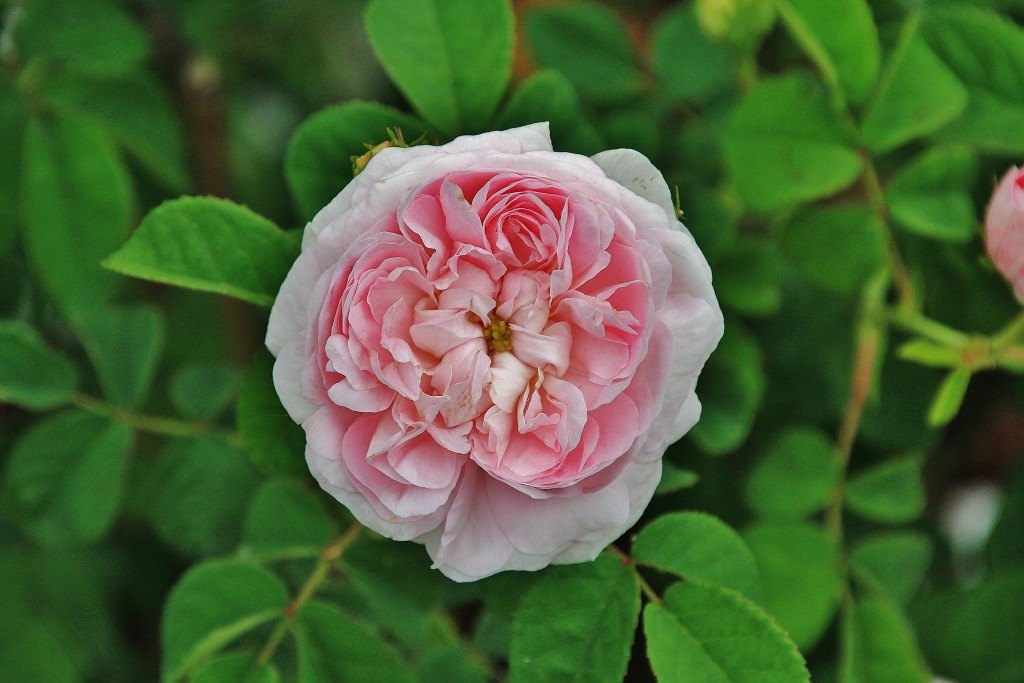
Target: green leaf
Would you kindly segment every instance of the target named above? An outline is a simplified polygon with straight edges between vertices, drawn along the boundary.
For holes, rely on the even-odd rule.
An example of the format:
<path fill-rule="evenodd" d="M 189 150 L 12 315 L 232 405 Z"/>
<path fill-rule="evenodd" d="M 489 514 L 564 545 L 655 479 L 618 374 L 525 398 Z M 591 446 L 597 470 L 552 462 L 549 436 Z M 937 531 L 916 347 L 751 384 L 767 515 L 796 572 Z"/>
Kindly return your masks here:
<path fill-rule="evenodd" d="M 853 102 L 860 103 L 866 98 L 877 77 L 880 64 L 880 45 L 870 6 L 865 0 L 780 0 L 777 4 L 780 13 L 793 36 L 818 67 L 827 82 L 834 87 L 841 86 Z"/>
<path fill-rule="evenodd" d="M 66 403 L 74 393 L 77 383 L 76 369 L 67 359 L 47 346 L 35 331 L 25 323 L 14 321 L 0 321 L 0 403 L 14 403 L 32 410 L 47 410 Z"/>
<path fill-rule="evenodd" d="M 498 116 L 494 124 L 495 129 L 506 129 L 544 121 L 549 121 L 553 147 L 558 150 L 574 152 L 579 154 L 592 155 L 607 149 L 599 133 L 583 114 L 575 88 L 561 73 L 550 69 L 541 69 L 519 84 Z"/>
<path fill-rule="evenodd" d="M 1017 464 L 1016 471 L 1006 489 L 998 519 L 988 539 L 986 553 L 991 567 L 1000 569 L 1024 564 L 1024 534 L 1020 534 L 1019 530 L 1024 527 L 1024 462 Z"/>
<path fill-rule="evenodd" d="M 22 140 L 27 120 L 21 97 L 15 87 L 7 79 L 0 79 L 0 156 L 4 161 L 0 166 L 0 256 L 4 255 L 14 240 L 19 228 L 19 189 L 21 176 L 22 154 Z"/>
<path fill-rule="evenodd" d="M 302 607 L 293 626 L 298 649 L 299 683 L 331 683 L 335 681 L 385 681 L 397 683 L 411 683 L 412 675 L 399 653 L 368 626 L 346 617 L 335 608 L 318 602 L 311 602 Z"/>
<path fill-rule="evenodd" d="M 902 28 L 899 41 L 890 55 L 878 87 L 863 118 L 862 131 L 864 140 L 872 151 L 879 153 L 891 150 L 909 141 L 937 130 L 959 116 L 968 102 L 968 94 L 955 74 L 948 69 L 918 33 L 920 14 L 911 14 Z"/>
<path fill-rule="evenodd" d="M 545 573 L 523 597 L 514 619 L 509 666 L 511 683 L 556 681 L 617 682 L 624 678 L 640 608 L 639 584 L 635 571 L 610 552 L 605 552 L 592 563 L 548 568 Z"/>
<path fill-rule="evenodd" d="M 388 74 L 424 119 L 446 134 L 483 131 L 495 110 L 504 92 L 511 74 L 514 38 L 514 21 L 510 3 L 505 0 L 372 0 L 367 8 L 365 19 L 370 42 Z"/>
<path fill-rule="evenodd" d="M 930 149 L 901 170 L 889 183 L 886 189 L 886 199 L 893 217 L 900 226 L 912 232 L 928 237 L 954 242 L 967 242 L 978 233 L 978 222 L 970 192 L 977 172 L 977 158 L 970 148 L 959 146 L 944 146 Z"/>
<path fill-rule="evenodd" d="M 174 374 L 170 382 L 169 393 L 172 405 L 183 416 L 190 419 L 205 419 L 214 418 L 225 409 L 237 392 L 242 378 L 242 372 L 235 366 L 219 362 L 207 362 L 205 363 L 194 363 L 186 366 Z"/>
<path fill-rule="evenodd" d="M 898 608 L 883 596 L 879 595 L 851 601 L 845 610 L 840 634 L 841 646 L 841 660 L 840 683 L 925 683 L 932 679 L 918 649 L 913 632 Z"/>
<path fill-rule="evenodd" d="M 951 370 L 939 387 L 927 416 L 928 424 L 933 427 L 943 426 L 954 418 L 958 412 L 965 396 L 972 376 L 972 370 L 967 367 L 957 367 Z"/>
<path fill-rule="evenodd" d="M 252 654 L 244 652 L 240 652 L 220 656 L 211 660 L 199 669 L 190 679 L 190 683 L 278 683 L 280 677 L 276 670 L 269 664 L 257 665 Z"/>
<path fill-rule="evenodd" d="M 42 544 L 52 547 L 95 541 L 103 535 L 112 523 L 120 502 L 127 453 L 131 446 L 133 434 L 128 424 L 110 422 L 82 412 L 64 412 L 39 421 L 14 444 L 4 480 L 4 492 L 12 507 L 11 518 L 22 529 Z"/>
<path fill-rule="evenodd" d="M 845 501 L 847 508 L 865 518 L 876 522 L 896 524 L 913 521 L 923 512 L 925 504 L 925 493 L 921 475 L 921 456 L 911 455 L 888 460 L 853 475 L 845 488 Z"/>
<path fill-rule="evenodd" d="M 929 11 L 922 26 L 922 34 L 935 53 L 966 87 L 966 108 L 960 116 L 939 133 L 939 137 L 976 146 L 986 152 L 1016 156 L 1024 154 L 1024 139 L 1016 128 L 1024 117 L 1024 30 L 1009 20 L 990 11 L 962 6 L 935 7 Z"/>
<path fill-rule="evenodd" d="M 684 579 L 717 584 L 736 591 L 756 603 L 764 602 L 763 593 L 757 568 L 752 553 L 738 533 L 716 517 L 700 512 L 677 512 L 661 516 L 646 526 L 633 541 L 632 554 L 637 562 L 676 574 Z"/>
<path fill-rule="evenodd" d="M 826 506 L 839 480 L 840 467 L 835 450 L 829 438 L 817 429 L 795 427 L 787 430 L 777 437 L 760 457 L 746 482 L 746 498 L 751 507 L 762 516 L 780 518 L 800 518 L 814 514 Z"/>
<path fill-rule="evenodd" d="M 809 682 L 810 678 L 804 663 L 794 644 L 783 630 L 765 613 L 732 591 L 715 586 L 680 582 L 670 587 L 664 594 L 664 607 L 651 603 L 644 609 L 644 630 L 651 667 L 660 683 L 693 683 L 697 681 L 712 683 L 785 683 Z"/>
<path fill-rule="evenodd" d="M 715 290 L 722 304 L 746 315 L 757 316 L 771 315 L 777 310 L 781 302 L 781 284 L 783 272 L 783 262 L 774 241 L 757 237 L 742 237 L 717 261 L 715 273 Z"/>
<path fill-rule="evenodd" d="M 288 593 L 281 581 L 265 569 L 253 563 L 230 559 L 205 562 L 190 569 L 173 588 L 165 604 L 161 624 L 162 680 L 167 683 L 179 680 L 221 649 L 244 634 L 281 615 L 288 601 Z"/>
<path fill-rule="evenodd" d="M 316 554 L 329 543 L 335 532 L 335 527 L 315 496 L 305 487 L 293 481 L 281 480 L 271 480 L 262 485 L 251 502 L 244 522 L 243 545 L 255 555 L 279 557 Z"/>
<path fill-rule="evenodd" d="M 931 562 L 933 552 L 932 543 L 928 536 L 918 532 L 904 531 L 871 536 L 857 544 L 853 549 L 851 555 L 851 564 L 855 570 L 868 573 L 879 583 L 896 603 L 903 605 L 907 603 L 923 580 Z"/>
<path fill-rule="evenodd" d="M 962 361 L 962 352 L 957 349 L 921 338 L 915 338 L 901 345 L 898 350 L 898 355 L 900 359 L 931 367 L 940 367 L 947 368 L 959 366 Z"/>
<path fill-rule="evenodd" d="M 464 649 L 453 645 L 446 645 L 435 649 L 420 659 L 416 667 L 416 679 L 418 683 L 437 683 L 442 681 L 446 683 L 486 683 L 491 679 L 481 665 L 471 660 Z"/>
<path fill-rule="evenodd" d="M 233 296 L 259 305 L 271 306 L 280 286 L 297 255 L 296 247 L 288 236 L 270 221 L 244 207 L 226 200 L 209 197 L 184 197 L 166 202 L 149 213 L 129 241 L 104 261 L 103 266 L 122 274 L 172 285 Z"/>
<path fill-rule="evenodd" d="M 4 642 L 4 646 L 0 651 L 0 683 L 24 683 L 29 680 L 35 683 L 76 683 L 82 679 L 76 671 L 74 663 L 66 649 L 43 624 L 36 622 L 21 623 L 13 639 Z"/>
<path fill-rule="evenodd" d="M 808 76 L 797 72 L 763 80 L 748 91 L 730 116 L 723 138 L 724 155 L 729 174 L 738 192 L 753 210 L 765 213 L 832 194 L 849 186 L 858 178 L 862 170 L 862 159 L 850 142 L 839 118 L 831 109 L 822 89 Z"/>
<path fill-rule="evenodd" d="M 640 79 L 633 47 L 622 21 L 611 9 L 595 3 L 572 2 L 563 4 L 534 8 L 525 16 L 525 31 L 532 54 L 541 65 L 558 70 L 571 82 L 583 99 L 598 104 L 613 104 L 631 102 L 640 92 Z"/>
<path fill-rule="evenodd" d="M 742 535 L 754 555 L 764 587 L 766 609 L 790 635 L 794 642 L 803 650 L 808 650 L 821 638 L 836 612 L 844 587 L 843 577 L 840 571 L 838 550 L 834 542 L 818 527 L 803 523 L 758 523 L 748 528 Z"/>
<path fill-rule="evenodd" d="M 665 460 L 662 465 L 662 476 L 655 493 L 657 495 L 663 495 L 676 492 L 682 490 L 695 486 L 699 480 L 699 475 L 691 470 L 680 468 Z"/>
<path fill-rule="evenodd" d="M 653 65 L 655 73 L 669 96 L 680 100 L 704 104 L 727 92 L 734 86 L 735 76 L 732 54 L 724 44 L 709 39 L 698 24 L 695 7 L 680 5 L 665 15 L 656 26 L 653 41 Z"/>
<path fill-rule="evenodd" d="M 104 396 L 114 403 L 130 408 L 137 408 L 143 405 L 149 393 L 164 345 L 165 325 L 159 311 L 149 306 L 103 308 L 88 312 L 78 322 L 78 335 L 94 367 Z"/>
<path fill-rule="evenodd" d="M 14 41 L 23 59 L 38 57 L 60 60 L 73 69 L 91 72 L 108 72 L 124 70 L 148 57 L 148 42 L 145 34 L 124 11 L 110 3 L 99 0 L 76 0 L 72 3 L 61 0 L 41 0 L 25 5 L 23 14 L 16 23 Z"/>
<path fill-rule="evenodd" d="M 146 483 L 146 496 L 149 502 L 149 512 L 159 536 L 175 548 L 192 555 L 210 555 L 234 549 L 240 539 L 243 518 L 256 484 L 256 477 L 242 454 L 229 444 L 211 437 L 196 439 L 182 439 L 171 442 L 151 466 Z"/>
<path fill-rule="evenodd" d="M 49 293 L 70 313 L 94 307 L 106 300 L 114 286 L 115 276 L 99 267 L 101 260 L 120 244 L 127 234 L 133 213 L 133 200 L 129 176 L 110 139 L 95 124 L 83 119 L 61 116 L 43 121 L 31 120 L 25 137 L 21 202 L 27 249 L 33 265 Z"/>
<path fill-rule="evenodd" d="M 840 294 L 854 294 L 870 276 L 877 272 L 886 261 L 886 227 L 867 206 L 859 205 L 837 205 L 809 208 L 794 215 L 783 225 L 780 240 L 783 253 L 803 275 L 818 285 Z"/>
<path fill-rule="evenodd" d="M 147 73 L 135 72 L 102 79 L 85 79 L 72 74 L 63 74 L 48 80 L 42 86 L 42 95 L 50 105 L 62 111 L 72 111 L 90 119 L 101 127 L 149 172 L 169 189 L 179 193 L 186 190 L 189 182 L 189 173 L 185 160 L 184 143 L 180 124 L 172 101 L 159 82 Z"/>
<path fill-rule="evenodd" d="M 387 128 L 400 129 L 406 141 L 411 142 L 428 131 L 425 125 L 413 117 L 390 107 L 371 102 L 351 101 L 344 104 L 325 108 L 312 115 L 298 127 L 289 144 L 285 162 L 285 173 L 290 189 L 303 216 L 309 219 L 330 202 L 353 178 L 352 156 L 359 156 L 367 152 L 367 145 L 373 146 L 387 140 Z"/>
<path fill-rule="evenodd" d="M 307 471 L 304 457 L 306 440 L 302 428 L 292 421 L 281 404 L 274 387 L 272 378 L 273 358 L 265 349 L 256 359 L 244 375 L 236 407 L 236 422 L 245 450 L 253 464 L 265 474 L 299 474 Z"/>
<path fill-rule="evenodd" d="M 761 404 L 765 386 L 765 377 L 761 351 L 755 340 L 734 324 L 727 327 L 721 342 L 702 372 L 700 382 L 702 417 L 690 433 L 701 450 L 716 455 L 729 452 L 738 447 L 747 437 Z"/>

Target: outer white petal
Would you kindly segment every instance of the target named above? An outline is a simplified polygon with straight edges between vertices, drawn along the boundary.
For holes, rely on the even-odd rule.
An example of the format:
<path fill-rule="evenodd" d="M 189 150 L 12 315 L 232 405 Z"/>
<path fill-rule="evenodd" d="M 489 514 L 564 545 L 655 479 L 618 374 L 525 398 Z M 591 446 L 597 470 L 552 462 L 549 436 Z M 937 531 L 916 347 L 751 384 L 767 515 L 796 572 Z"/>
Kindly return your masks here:
<path fill-rule="evenodd" d="M 602 152 L 591 157 L 594 162 L 611 178 L 636 194 L 660 206 L 672 222 L 677 222 L 677 217 L 670 190 L 661 172 L 642 153 L 628 149 L 616 149 Z"/>
<path fill-rule="evenodd" d="M 301 424 L 314 413 L 317 407 L 303 396 L 301 388 L 301 380 L 306 362 L 304 337 L 297 335 L 291 338 L 280 350 L 273 368 L 273 378 L 275 387 L 282 404 L 294 422 Z"/>

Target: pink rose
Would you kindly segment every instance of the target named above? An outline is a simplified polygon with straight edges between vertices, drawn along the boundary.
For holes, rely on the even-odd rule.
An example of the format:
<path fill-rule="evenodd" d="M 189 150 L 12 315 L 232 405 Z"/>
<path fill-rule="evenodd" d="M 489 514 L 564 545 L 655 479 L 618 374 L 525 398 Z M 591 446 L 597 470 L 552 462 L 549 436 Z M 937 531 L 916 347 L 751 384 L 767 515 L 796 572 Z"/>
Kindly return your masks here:
<path fill-rule="evenodd" d="M 588 561 L 639 519 L 659 480 L 664 449 L 696 423 L 701 408 L 694 391 L 697 376 L 722 334 L 723 323 L 706 260 L 676 216 L 665 180 L 645 157 L 631 150 L 613 150 L 590 157 L 553 152 L 546 123 L 513 130 L 461 137 L 446 145 L 383 149 L 305 229 L 301 254 L 283 285 L 271 313 L 266 344 L 277 357 L 273 378 L 285 408 L 307 433 L 307 463 L 322 487 L 349 508 L 362 524 L 388 537 L 424 543 L 437 568 L 456 581 L 475 580 L 503 570 L 536 570 L 549 564 Z"/>
<path fill-rule="evenodd" d="M 992 197 L 986 213 L 986 245 L 988 253 L 998 270 L 1013 286 L 1017 298 L 1024 304 L 1024 170 L 1012 167 L 1003 177 Z"/>

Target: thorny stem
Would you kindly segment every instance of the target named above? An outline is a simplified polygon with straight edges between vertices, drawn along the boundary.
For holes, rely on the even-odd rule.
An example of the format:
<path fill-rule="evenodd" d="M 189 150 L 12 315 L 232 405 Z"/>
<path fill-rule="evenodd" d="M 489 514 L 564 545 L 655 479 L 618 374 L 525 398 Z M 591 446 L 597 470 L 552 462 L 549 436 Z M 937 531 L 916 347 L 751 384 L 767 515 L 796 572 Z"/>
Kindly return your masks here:
<path fill-rule="evenodd" d="M 364 528 L 358 523 L 353 523 L 350 527 L 322 551 L 315 567 L 295 598 L 284 608 L 281 619 L 270 636 L 265 646 L 258 656 L 256 666 L 263 666 L 270 661 L 283 639 L 288 632 L 301 607 L 311 600 L 326 579 L 333 564 L 342 556 L 344 552 L 358 537 Z"/>
<path fill-rule="evenodd" d="M 642 592 L 651 602 L 660 606 L 664 605 L 663 600 L 636 569 L 636 562 L 632 557 L 613 544 L 609 547 L 622 561 L 624 565 L 632 566 L 639 583 Z"/>
<path fill-rule="evenodd" d="M 210 435 L 224 440 L 236 446 L 241 446 L 241 440 L 238 434 L 227 430 L 218 428 L 210 422 L 200 421 L 189 421 L 148 415 L 117 406 L 77 391 L 71 398 L 71 404 L 86 412 L 127 424 L 137 431 L 172 437 L 186 438 L 202 435 Z"/>

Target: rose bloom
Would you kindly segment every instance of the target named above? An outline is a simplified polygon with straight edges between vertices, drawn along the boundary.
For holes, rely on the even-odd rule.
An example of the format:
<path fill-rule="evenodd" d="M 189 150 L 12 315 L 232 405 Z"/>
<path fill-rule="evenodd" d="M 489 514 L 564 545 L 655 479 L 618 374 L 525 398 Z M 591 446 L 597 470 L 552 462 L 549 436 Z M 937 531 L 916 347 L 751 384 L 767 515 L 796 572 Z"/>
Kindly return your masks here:
<path fill-rule="evenodd" d="M 986 245 L 988 253 L 998 270 L 1013 286 L 1017 299 L 1024 304 L 1024 169 L 1012 167 L 1003 177 L 993 195 L 987 210 L 986 219 Z"/>
<path fill-rule="evenodd" d="M 698 375 L 721 336 L 723 323 L 707 263 L 686 229 L 678 222 L 666 182 L 645 156 L 630 150 L 613 150 L 591 157 L 553 152 L 546 123 L 506 131 L 461 137 L 445 145 L 384 148 L 305 229 L 301 251 L 272 308 L 266 344 L 277 357 L 273 378 L 282 403 L 307 434 L 306 463 L 323 488 L 349 508 L 362 524 L 390 538 L 423 542 L 437 568 L 456 581 L 475 580 L 503 570 L 536 570 L 549 564 L 589 561 L 639 519 L 660 479 L 662 452 L 697 421 L 701 408 L 694 390 Z"/>

